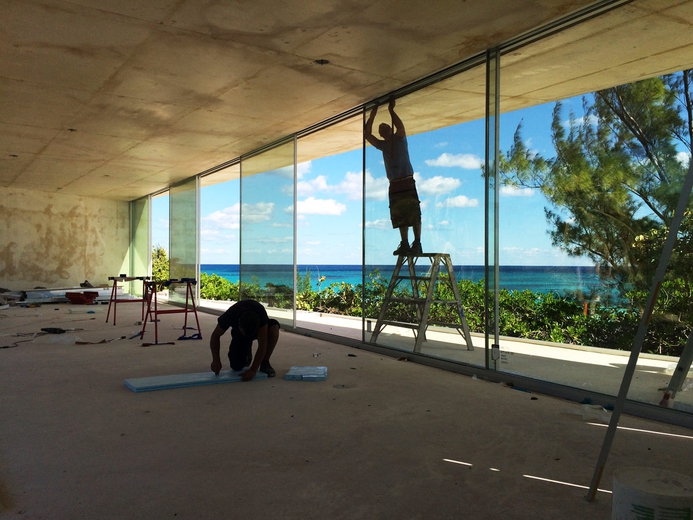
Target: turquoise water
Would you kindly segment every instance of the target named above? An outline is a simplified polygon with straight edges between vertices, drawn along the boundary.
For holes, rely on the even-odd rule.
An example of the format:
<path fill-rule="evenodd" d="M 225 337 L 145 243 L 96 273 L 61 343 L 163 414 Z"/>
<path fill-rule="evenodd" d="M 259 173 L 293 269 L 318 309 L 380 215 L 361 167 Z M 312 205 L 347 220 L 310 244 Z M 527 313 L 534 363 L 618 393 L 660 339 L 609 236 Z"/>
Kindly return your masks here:
<path fill-rule="evenodd" d="M 529 290 L 542 293 L 574 294 L 577 290 L 589 296 L 596 291 L 604 292 L 604 287 L 597 275 L 593 266 L 501 266 L 499 280 L 501 289 L 516 290 Z M 362 266 L 346 265 L 298 265 L 298 272 L 302 277 L 309 273 L 313 290 L 324 288 L 333 283 L 344 282 L 355 285 L 362 283 Z M 293 267 L 285 265 L 243 265 L 243 279 L 248 282 L 255 281 L 262 287 L 267 283 L 291 286 L 293 282 Z M 216 274 L 233 282 L 239 282 L 239 266 L 231 264 L 201 264 L 201 272 L 208 274 Z M 455 266 L 455 276 L 458 281 L 465 279 L 476 281 L 484 279 L 484 266 Z M 394 265 L 367 266 L 366 274 L 378 269 L 382 277 L 387 281 L 393 273 Z M 423 264 L 417 271 L 424 275 L 428 267 Z M 320 283 L 318 281 L 323 275 L 326 279 Z"/>

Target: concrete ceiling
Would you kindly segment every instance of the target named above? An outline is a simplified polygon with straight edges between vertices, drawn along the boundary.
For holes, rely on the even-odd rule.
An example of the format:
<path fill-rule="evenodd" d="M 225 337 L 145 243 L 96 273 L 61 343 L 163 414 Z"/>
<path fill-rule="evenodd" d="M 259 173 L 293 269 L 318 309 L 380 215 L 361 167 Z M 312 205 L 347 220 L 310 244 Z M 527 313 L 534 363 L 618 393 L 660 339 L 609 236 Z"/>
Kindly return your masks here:
<path fill-rule="evenodd" d="M 275 0 L 4 0 L 0 5 L 0 186 L 122 200 L 130 200 L 156 191 L 374 99 L 592 3 L 587 0 L 475 0 L 445 1 L 395 0 L 326 0 L 279 2 Z M 512 110 L 687 67 L 693 63 L 693 1 L 645 0 L 631 3 L 568 30 L 503 55 L 503 110 Z M 484 69 L 480 66 L 406 97 L 398 106 L 411 134 L 484 116 Z M 307 157 L 344 150 L 360 143 L 361 119 L 337 126 L 328 139 L 307 139 L 301 155 Z"/>

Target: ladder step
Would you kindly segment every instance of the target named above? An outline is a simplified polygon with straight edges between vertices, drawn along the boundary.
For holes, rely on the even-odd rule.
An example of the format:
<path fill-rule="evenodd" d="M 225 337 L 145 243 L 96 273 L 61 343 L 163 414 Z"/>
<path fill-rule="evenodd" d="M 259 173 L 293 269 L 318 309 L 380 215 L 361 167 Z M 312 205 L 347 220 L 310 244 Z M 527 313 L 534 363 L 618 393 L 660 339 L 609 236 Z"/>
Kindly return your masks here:
<path fill-rule="evenodd" d="M 415 338 L 414 352 L 420 352 L 422 342 L 425 338 L 425 330 L 430 325 L 452 328 L 456 329 L 465 339 L 468 350 L 474 350 L 471 340 L 469 328 L 462 307 L 461 298 L 457 291 L 454 271 L 449 254 L 441 253 L 429 253 L 420 255 L 400 255 L 386 291 L 388 296 L 383 301 L 372 338 L 373 343 L 384 327 L 390 325 L 405 328 L 413 329 Z M 392 303 L 397 303 L 416 306 L 416 323 L 386 320 L 388 305 Z M 459 316 L 460 323 L 450 323 L 439 321 L 428 321 L 432 305 L 452 305 L 456 307 L 455 317 Z M 451 285 L 455 299 L 432 299 L 436 283 Z M 416 273 L 414 268 L 417 256 L 424 256 L 431 260 L 431 265 L 427 273 L 423 276 Z M 405 280 L 411 281 L 411 296 L 392 296 L 395 289 L 404 287 L 401 282 Z M 410 265 L 405 268 L 405 261 Z M 414 292 L 419 296 L 414 298 Z"/>
<path fill-rule="evenodd" d="M 426 303 L 426 298 L 404 297 L 391 297 L 387 299 L 387 302 L 410 303 L 421 304 Z M 455 300 L 431 300 L 431 304 L 453 304 L 457 305 L 458 302 Z"/>
<path fill-rule="evenodd" d="M 392 297 L 388 299 L 387 298 L 387 302 L 408 303 L 422 304 L 426 302 L 425 298 L 403 297 Z"/>
<path fill-rule="evenodd" d="M 409 328 L 416 330 L 420 329 L 420 325 L 418 324 L 406 322 L 394 321 L 387 320 L 383 320 L 380 322 L 383 326 L 387 325 L 391 325 L 400 327 Z"/>

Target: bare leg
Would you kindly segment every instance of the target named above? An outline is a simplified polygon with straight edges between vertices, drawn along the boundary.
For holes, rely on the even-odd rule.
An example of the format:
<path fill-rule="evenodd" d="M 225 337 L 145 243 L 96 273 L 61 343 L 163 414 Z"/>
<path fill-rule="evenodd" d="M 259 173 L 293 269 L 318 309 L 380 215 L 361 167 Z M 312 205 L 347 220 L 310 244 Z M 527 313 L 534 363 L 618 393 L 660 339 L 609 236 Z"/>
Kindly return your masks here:
<path fill-rule="evenodd" d="M 398 228 L 400 232 L 402 242 L 408 244 L 408 226 L 402 226 Z"/>

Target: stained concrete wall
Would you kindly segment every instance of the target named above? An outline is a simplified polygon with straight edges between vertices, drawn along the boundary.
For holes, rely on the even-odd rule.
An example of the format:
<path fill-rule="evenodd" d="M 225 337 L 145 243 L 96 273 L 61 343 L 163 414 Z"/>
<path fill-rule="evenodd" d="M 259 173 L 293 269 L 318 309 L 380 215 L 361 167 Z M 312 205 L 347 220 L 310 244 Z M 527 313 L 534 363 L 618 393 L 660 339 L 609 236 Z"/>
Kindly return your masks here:
<path fill-rule="evenodd" d="M 16 290 L 23 290 L 41 286 L 50 288 L 79 286 L 86 279 L 95 286 L 108 283 L 108 277 L 127 272 L 129 243 L 129 202 L 55 194 L 29 190 L 0 187 L 0 287 Z"/>

